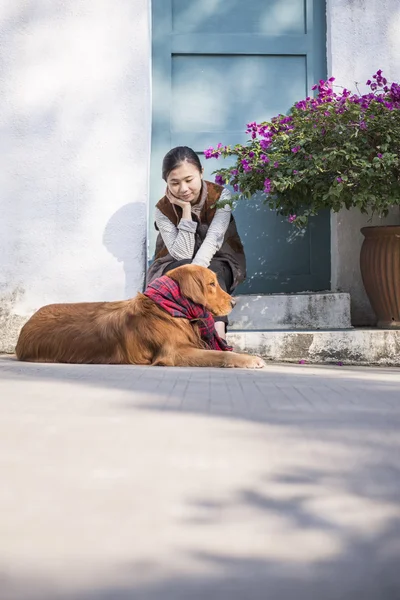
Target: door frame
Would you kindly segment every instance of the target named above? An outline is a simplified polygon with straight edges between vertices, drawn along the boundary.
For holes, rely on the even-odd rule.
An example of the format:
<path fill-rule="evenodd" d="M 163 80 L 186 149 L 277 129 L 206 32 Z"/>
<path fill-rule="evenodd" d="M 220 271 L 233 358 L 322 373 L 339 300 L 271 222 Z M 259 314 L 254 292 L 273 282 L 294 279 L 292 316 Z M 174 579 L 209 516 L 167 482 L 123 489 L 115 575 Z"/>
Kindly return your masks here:
<path fill-rule="evenodd" d="M 327 74 L 326 47 L 327 34 L 326 23 L 326 0 L 304 0 L 305 12 L 305 30 L 304 34 L 286 35 L 280 39 L 275 36 L 262 36 L 255 42 L 253 34 L 240 34 L 240 39 L 234 34 L 180 33 L 172 34 L 172 0 L 151 0 L 152 44 L 152 117 L 149 202 L 147 248 L 148 265 L 152 259 L 155 241 L 154 219 L 155 199 L 161 198 L 165 192 L 165 185 L 161 177 L 161 166 L 164 155 L 171 148 L 170 109 L 172 98 L 172 55 L 198 54 L 207 55 L 220 54 L 243 55 L 277 54 L 282 55 L 300 55 L 305 57 L 306 65 L 306 87 L 308 95 L 313 95 L 311 88 L 319 79 L 325 79 Z M 326 246 L 323 256 L 319 255 L 317 261 L 312 261 L 312 272 L 318 264 L 318 272 L 323 264 L 324 275 L 320 277 L 328 284 L 320 289 L 331 289 L 331 250 L 330 246 L 331 224 L 329 217 L 329 244 L 322 238 L 318 228 L 312 233 L 317 246 L 319 241 Z M 180 134 L 181 144 L 185 145 L 185 133 Z M 325 48 L 325 53 L 314 51 L 319 48 Z M 251 37 L 252 44 L 247 43 Z M 328 233 L 324 230 L 323 237 Z"/>

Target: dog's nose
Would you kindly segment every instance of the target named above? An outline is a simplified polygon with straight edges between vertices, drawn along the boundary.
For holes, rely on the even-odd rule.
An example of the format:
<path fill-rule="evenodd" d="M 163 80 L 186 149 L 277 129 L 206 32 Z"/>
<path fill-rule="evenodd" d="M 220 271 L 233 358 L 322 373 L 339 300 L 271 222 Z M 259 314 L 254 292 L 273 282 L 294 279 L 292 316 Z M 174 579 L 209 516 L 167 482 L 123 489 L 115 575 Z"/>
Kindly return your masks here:
<path fill-rule="evenodd" d="M 235 299 L 231 297 L 230 301 L 231 303 L 232 308 L 234 308 L 236 304 L 236 300 Z"/>

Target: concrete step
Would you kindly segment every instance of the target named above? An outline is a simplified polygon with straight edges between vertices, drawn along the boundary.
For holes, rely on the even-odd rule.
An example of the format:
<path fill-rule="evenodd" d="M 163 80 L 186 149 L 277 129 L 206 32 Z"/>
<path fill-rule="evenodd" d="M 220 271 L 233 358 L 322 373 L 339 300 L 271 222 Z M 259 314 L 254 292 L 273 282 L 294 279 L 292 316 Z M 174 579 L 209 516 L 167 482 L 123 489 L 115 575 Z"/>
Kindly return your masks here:
<path fill-rule="evenodd" d="M 321 293 L 278 294 L 264 295 L 244 295 L 236 297 L 237 303 L 229 317 L 230 331 L 242 330 L 255 331 L 272 329 L 277 330 L 283 329 L 287 330 L 330 329 L 347 329 L 351 327 L 350 306 L 350 294 L 346 293 L 321 292 Z"/>
<path fill-rule="evenodd" d="M 300 331 L 235 331 L 227 334 L 227 341 L 239 352 L 246 352 L 262 356 L 268 360 L 283 362 L 295 362 L 304 361 L 308 363 L 330 363 L 356 365 L 400 366 L 400 330 L 358 329 L 348 330 Z"/>

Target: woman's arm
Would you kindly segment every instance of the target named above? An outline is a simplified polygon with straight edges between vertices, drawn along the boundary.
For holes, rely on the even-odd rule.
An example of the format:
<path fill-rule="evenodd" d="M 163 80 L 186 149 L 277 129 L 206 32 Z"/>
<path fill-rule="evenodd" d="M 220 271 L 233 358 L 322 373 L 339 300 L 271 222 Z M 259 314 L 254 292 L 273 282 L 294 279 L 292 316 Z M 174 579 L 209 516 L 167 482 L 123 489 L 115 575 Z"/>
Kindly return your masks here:
<path fill-rule="evenodd" d="M 205 238 L 201 246 L 193 259 L 192 263 L 207 267 L 208 267 L 215 254 L 221 247 L 223 243 L 224 237 L 229 225 L 231 217 L 231 208 L 228 204 L 224 206 L 226 207 L 217 209 L 208 230 Z M 220 200 L 228 200 L 231 196 L 230 191 L 225 188 L 221 195 Z"/>
<path fill-rule="evenodd" d="M 160 233 L 170 255 L 176 260 L 192 259 L 194 251 L 195 241 L 195 234 L 198 222 L 182 218 L 177 227 L 156 207 L 155 216 L 155 220 Z"/>

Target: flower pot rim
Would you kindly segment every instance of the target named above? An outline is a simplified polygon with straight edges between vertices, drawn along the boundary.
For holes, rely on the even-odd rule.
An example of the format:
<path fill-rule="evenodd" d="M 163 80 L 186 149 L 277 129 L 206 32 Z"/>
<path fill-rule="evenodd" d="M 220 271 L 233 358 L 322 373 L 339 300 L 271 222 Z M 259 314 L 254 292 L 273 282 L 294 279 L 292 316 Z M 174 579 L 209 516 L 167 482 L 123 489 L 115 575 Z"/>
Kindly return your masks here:
<path fill-rule="evenodd" d="M 369 236 L 392 235 L 400 235 L 400 225 L 379 225 L 377 226 L 368 226 L 361 228 L 361 232 L 365 237 Z"/>

